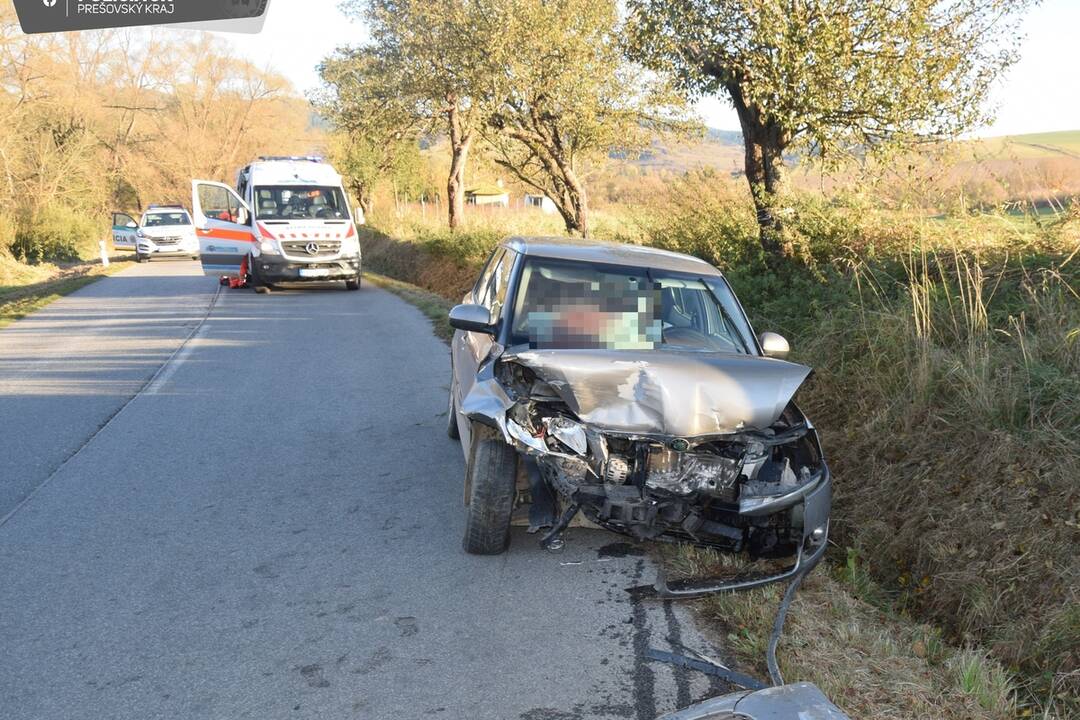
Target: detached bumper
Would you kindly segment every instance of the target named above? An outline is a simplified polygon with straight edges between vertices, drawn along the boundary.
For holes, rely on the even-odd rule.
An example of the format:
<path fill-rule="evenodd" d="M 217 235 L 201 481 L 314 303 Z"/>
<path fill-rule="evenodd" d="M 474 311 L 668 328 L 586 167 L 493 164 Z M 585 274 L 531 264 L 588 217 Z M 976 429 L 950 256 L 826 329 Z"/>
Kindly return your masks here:
<path fill-rule="evenodd" d="M 715 720 L 734 717 L 757 720 L 851 720 L 815 686 L 809 683 L 797 683 L 751 692 L 738 692 L 710 699 L 679 711 L 665 715 L 656 720 Z"/>
<path fill-rule="evenodd" d="M 280 256 L 263 255 L 253 259 L 255 273 L 262 282 L 314 282 L 352 279 L 358 276 L 361 270 L 361 255 L 350 256 L 333 259 L 314 259 L 309 262 L 299 262 Z"/>
<path fill-rule="evenodd" d="M 654 588 L 657 597 L 670 599 L 679 598 L 685 599 L 701 597 L 718 592 L 739 591 L 753 588 L 792 578 L 800 572 L 809 572 L 823 557 L 827 547 L 832 497 L 831 474 L 827 466 L 822 465 L 823 474 L 818 481 L 807 486 L 806 490 L 797 494 L 793 493 L 775 498 L 783 504 L 782 509 L 774 506 L 774 510 L 789 511 L 802 516 L 803 529 L 801 542 L 797 548 L 794 564 L 773 574 L 726 582 L 701 584 L 694 582 L 669 583 L 663 575 L 658 576 Z"/>

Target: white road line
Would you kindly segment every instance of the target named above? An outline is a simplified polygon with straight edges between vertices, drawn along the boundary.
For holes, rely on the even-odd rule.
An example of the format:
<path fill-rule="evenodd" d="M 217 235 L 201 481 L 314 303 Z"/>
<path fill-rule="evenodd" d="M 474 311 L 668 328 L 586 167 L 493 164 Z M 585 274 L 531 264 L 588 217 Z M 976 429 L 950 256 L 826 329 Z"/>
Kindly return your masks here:
<path fill-rule="evenodd" d="M 205 318 L 198 325 L 194 333 L 190 335 L 158 371 L 142 392 L 147 395 L 157 395 L 191 353 L 195 341 L 201 338 L 209 326 L 205 322 Z M 211 303 L 211 310 L 220 294 L 219 292 Z"/>

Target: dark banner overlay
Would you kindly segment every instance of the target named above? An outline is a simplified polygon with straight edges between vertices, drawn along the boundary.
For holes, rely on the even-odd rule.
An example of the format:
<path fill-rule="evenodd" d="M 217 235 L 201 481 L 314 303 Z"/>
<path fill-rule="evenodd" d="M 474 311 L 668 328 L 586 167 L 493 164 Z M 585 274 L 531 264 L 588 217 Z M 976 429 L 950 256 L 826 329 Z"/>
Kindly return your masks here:
<path fill-rule="evenodd" d="M 181 23 L 249 19 L 261 17 L 265 11 L 269 0 L 13 0 L 24 33 L 38 33 Z"/>

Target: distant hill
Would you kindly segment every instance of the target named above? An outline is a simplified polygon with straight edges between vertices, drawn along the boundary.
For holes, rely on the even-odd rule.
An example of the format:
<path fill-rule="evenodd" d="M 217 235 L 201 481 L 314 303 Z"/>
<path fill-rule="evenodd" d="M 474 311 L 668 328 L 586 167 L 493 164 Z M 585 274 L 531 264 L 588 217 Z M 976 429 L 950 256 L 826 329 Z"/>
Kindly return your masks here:
<path fill-rule="evenodd" d="M 689 142 L 675 143 L 658 141 L 636 158 L 629 160 L 629 164 L 645 172 L 667 172 L 682 173 L 696 168 L 709 167 L 725 173 L 739 174 L 743 168 L 743 151 L 741 132 L 708 128 L 703 138 Z M 991 137 L 960 141 L 961 148 L 971 154 L 961 153 L 961 161 L 980 163 L 1016 160 L 1022 161 L 1049 158 L 1065 158 L 1080 161 L 1080 130 Z"/>
<path fill-rule="evenodd" d="M 743 166 L 743 149 L 741 132 L 707 128 L 704 138 L 686 142 L 655 142 L 637 157 L 630 160 L 629 164 L 645 172 L 664 172 L 683 173 L 689 170 L 708 167 L 724 172 L 740 173 Z"/>
<path fill-rule="evenodd" d="M 722 130 L 710 127 L 706 129 L 706 140 L 712 142 L 742 147 L 743 141 L 743 137 L 741 131 Z"/>
<path fill-rule="evenodd" d="M 1080 159 L 1080 130 L 1063 131 L 991 137 L 974 139 L 966 142 L 977 157 L 990 157 L 996 159 L 1018 159 L 1060 157 Z"/>

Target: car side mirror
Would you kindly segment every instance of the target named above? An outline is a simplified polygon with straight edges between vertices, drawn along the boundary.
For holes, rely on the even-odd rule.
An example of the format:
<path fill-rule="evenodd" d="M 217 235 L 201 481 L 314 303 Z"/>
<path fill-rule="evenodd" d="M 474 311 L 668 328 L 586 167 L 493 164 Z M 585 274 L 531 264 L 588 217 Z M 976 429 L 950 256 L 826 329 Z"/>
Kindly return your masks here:
<path fill-rule="evenodd" d="M 473 304 L 461 304 L 452 308 L 449 314 L 449 323 L 453 328 L 468 331 L 490 334 L 494 334 L 495 328 L 489 309 L 481 305 Z"/>
<path fill-rule="evenodd" d="M 365 225 L 365 217 L 364 212 L 362 208 L 358 206 L 354 206 L 353 211 L 353 220 L 356 225 Z"/>
<path fill-rule="evenodd" d="M 764 332 L 760 334 L 758 339 L 764 355 L 771 358 L 786 359 L 790 352 L 790 346 L 787 340 L 782 336 L 773 332 Z"/>
<path fill-rule="evenodd" d="M 138 226 L 137 222 L 133 220 L 129 220 L 126 224 L 126 227 L 130 229 L 136 229 L 139 227 Z"/>

